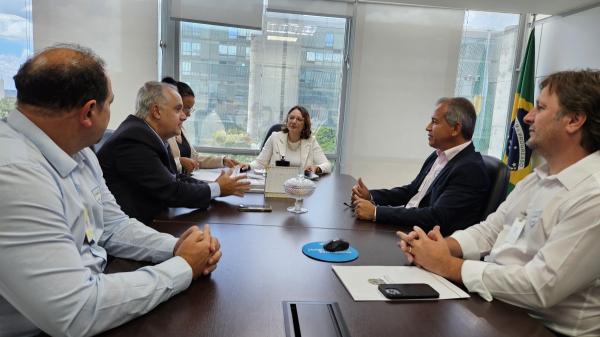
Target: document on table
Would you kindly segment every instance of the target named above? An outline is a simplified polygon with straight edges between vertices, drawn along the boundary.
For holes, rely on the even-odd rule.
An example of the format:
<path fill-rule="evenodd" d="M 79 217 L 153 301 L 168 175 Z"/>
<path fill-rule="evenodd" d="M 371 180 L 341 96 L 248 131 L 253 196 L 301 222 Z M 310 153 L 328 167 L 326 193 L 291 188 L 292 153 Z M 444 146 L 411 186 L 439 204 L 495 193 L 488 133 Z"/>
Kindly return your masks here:
<path fill-rule="evenodd" d="M 333 270 L 351 295 L 355 301 L 391 301 L 383 296 L 378 289 L 378 284 L 411 283 L 425 283 L 429 285 L 433 288 L 440 294 L 439 299 L 458 299 L 471 297 L 467 293 L 449 281 L 442 277 L 414 266 L 344 266 L 332 265 Z"/>
<path fill-rule="evenodd" d="M 265 185 L 265 196 L 268 197 L 291 198 L 285 192 L 283 186 L 284 182 L 290 178 L 294 177 L 298 175 L 300 171 L 300 167 L 290 167 L 274 166 L 272 167 L 268 167 L 266 173 L 267 175 Z"/>
<path fill-rule="evenodd" d="M 230 168 L 214 168 L 212 169 L 200 169 L 193 171 L 192 176 L 196 179 L 208 182 L 214 182 L 220 175 L 222 170 L 228 171 Z M 263 193 L 265 188 L 265 178 L 261 175 L 248 172 L 247 175 L 247 180 L 250 181 L 251 187 L 249 192 Z M 234 175 L 240 174 L 239 170 L 234 170 Z"/>
<path fill-rule="evenodd" d="M 195 179 L 207 182 L 212 182 L 216 181 L 220 174 L 223 169 L 221 168 L 215 168 L 213 169 L 202 169 L 194 170 L 192 173 L 192 177 L 196 178 Z"/>

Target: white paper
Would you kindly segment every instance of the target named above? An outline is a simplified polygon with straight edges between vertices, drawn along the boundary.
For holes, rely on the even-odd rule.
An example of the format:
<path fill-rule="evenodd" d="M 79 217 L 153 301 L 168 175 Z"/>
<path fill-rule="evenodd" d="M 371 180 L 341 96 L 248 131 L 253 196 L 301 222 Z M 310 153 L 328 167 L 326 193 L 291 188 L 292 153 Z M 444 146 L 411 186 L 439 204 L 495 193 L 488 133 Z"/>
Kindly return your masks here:
<path fill-rule="evenodd" d="M 346 266 L 332 265 L 332 269 L 337 275 L 355 301 L 392 301 L 382 295 L 378 289 L 378 283 L 384 283 L 388 284 L 399 283 L 424 283 L 429 285 L 439 293 L 439 300 L 449 299 L 470 298 L 468 294 L 444 278 L 440 276 L 413 266 Z"/>
<path fill-rule="evenodd" d="M 290 178 L 297 176 L 299 171 L 299 167 L 287 167 L 276 166 L 272 167 L 268 167 L 265 185 L 265 193 L 267 197 L 288 197 L 285 192 L 283 186 L 284 182 Z"/>
<path fill-rule="evenodd" d="M 214 182 L 218 178 L 222 171 L 228 172 L 231 169 L 227 168 L 213 168 L 211 169 L 200 169 L 193 171 L 192 176 L 196 179 L 201 180 L 207 182 Z M 247 175 L 247 179 L 250 183 L 251 187 L 249 192 L 262 193 L 264 192 L 265 184 L 265 180 L 264 176 L 259 175 L 251 173 Z M 234 176 L 239 174 L 239 166 L 237 166 L 237 171 L 234 167 Z"/>
<path fill-rule="evenodd" d="M 202 169 L 194 170 L 192 173 L 192 177 L 198 180 L 209 182 L 214 182 L 218 178 L 220 174 L 223 169 L 221 168 L 218 168 L 214 169 Z"/>

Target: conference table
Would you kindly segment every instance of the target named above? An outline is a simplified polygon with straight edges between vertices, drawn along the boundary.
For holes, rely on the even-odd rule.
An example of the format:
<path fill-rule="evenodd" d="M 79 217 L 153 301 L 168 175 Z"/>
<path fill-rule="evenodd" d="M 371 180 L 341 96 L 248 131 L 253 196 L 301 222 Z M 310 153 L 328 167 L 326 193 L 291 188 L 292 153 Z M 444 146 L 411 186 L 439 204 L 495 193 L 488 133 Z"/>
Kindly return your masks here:
<path fill-rule="evenodd" d="M 210 223 L 212 233 L 221 241 L 223 256 L 217 268 L 210 276 L 195 280 L 189 288 L 143 316 L 102 334 L 102 336 L 286 336 L 283 301 L 337 302 L 350 336 L 541 336 L 554 336 L 540 322 L 532 318 L 523 310 L 498 301 L 486 302 L 474 293 L 469 299 L 429 301 L 354 301 L 331 268 L 332 264 L 311 259 L 302 254 L 301 248 L 305 243 L 343 238 L 359 251 L 360 258 L 342 265 L 398 266 L 408 264 L 397 246 L 396 230 L 406 228 L 357 220 L 349 207 L 345 206 L 356 179 L 348 175 L 335 174 L 321 178 L 314 194 L 303 202 L 309 212 L 296 215 L 285 210 L 294 203 L 292 199 L 265 198 L 262 194 L 247 194 L 243 197 L 225 197 L 214 200 L 207 212 L 183 208 L 171 209 L 157 217 L 152 226 L 160 231 L 178 235 L 190 226 Z M 129 271 L 141 267 L 143 263 L 114 258 L 108 266 L 107 272 Z M 241 204 L 270 204 L 274 212 L 266 213 L 238 212 L 237 207 Z"/>

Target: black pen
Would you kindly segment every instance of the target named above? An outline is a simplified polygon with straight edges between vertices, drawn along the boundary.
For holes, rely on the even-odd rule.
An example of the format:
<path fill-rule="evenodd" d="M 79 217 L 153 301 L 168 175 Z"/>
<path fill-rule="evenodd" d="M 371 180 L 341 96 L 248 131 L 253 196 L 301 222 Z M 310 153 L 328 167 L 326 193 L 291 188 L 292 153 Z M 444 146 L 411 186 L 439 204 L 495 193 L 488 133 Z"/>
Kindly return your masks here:
<path fill-rule="evenodd" d="M 354 207 L 355 206 L 346 202 L 343 202 L 343 204 L 347 206 L 348 207 L 349 207 L 353 209 Z"/>

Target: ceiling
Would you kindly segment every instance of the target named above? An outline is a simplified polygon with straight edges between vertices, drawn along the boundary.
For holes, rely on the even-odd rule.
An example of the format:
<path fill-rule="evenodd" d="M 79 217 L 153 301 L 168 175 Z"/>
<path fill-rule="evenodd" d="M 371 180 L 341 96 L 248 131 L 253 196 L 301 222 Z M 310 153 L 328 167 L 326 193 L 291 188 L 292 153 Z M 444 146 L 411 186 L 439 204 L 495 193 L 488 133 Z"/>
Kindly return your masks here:
<path fill-rule="evenodd" d="M 530 13 L 556 15 L 567 15 L 582 10 L 600 5 L 600 0 L 377 0 L 372 2 L 406 4 L 425 6 L 452 8 L 462 8 L 476 10 L 518 13 Z M 371 2 L 370 0 L 363 0 L 366 2 Z M 357 2 L 364 2 L 359 0 Z"/>

